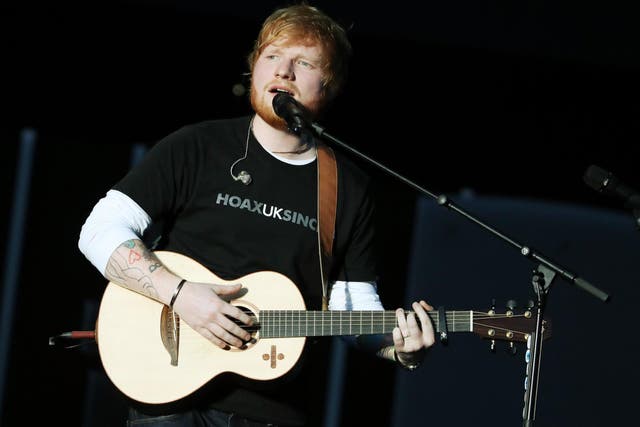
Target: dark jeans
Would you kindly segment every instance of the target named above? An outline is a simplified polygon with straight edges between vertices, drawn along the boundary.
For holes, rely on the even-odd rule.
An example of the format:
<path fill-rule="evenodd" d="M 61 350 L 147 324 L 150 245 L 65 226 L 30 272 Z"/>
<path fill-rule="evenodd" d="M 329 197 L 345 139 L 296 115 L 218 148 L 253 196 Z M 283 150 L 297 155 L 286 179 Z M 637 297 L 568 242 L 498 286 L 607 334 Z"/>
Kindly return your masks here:
<path fill-rule="evenodd" d="M 180 427 L 184 426 L 195 427 L 278 427 L 275 424 L 265 423 L 255 421 L 244 418 L 232 413 L 227 413 L 208 408 L 199 410 L 192 410 L 173 414 L 156 416 L 157 415 L 146 415 L 130 407 L 126 426 L 165 427 Z"/>

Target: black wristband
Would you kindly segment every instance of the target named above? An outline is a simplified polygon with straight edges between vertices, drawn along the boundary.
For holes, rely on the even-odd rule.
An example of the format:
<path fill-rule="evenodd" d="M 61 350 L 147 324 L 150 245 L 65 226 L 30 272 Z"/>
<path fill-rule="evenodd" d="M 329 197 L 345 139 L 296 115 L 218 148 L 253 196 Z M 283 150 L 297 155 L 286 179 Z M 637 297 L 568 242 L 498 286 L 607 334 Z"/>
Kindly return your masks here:
<path fill-rule="evenodd" d="M 173 308 L 174 303 L 179 293 L 183 286 L 186 281 L 186 279 L 182 279 L 175 289 L 172 296 L 169 306 L 171 308 Z"/>

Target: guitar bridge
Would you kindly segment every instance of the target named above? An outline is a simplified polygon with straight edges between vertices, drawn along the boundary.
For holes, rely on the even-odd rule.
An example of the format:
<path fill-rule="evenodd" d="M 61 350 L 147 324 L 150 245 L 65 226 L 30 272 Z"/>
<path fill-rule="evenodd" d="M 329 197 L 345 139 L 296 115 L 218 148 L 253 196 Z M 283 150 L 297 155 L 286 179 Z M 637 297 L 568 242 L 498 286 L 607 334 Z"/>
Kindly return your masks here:
<path fill-rule="evenodd" d="M 178 360 L 179 337 L 180 327 L 180 317 L 169 307 L 165 306 L 162 311 L 160 326 L 160 333 L 163 344 L 170 356 L 172 366 L 178 366 Z"/>

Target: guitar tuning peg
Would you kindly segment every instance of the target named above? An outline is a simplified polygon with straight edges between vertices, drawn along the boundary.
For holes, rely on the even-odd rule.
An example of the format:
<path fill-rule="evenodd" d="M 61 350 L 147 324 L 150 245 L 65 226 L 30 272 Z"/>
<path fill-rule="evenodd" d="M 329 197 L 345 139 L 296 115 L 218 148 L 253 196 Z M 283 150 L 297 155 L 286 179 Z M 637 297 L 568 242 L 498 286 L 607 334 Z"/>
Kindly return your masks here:
<path fill-rule="evenodd" d="M 513 342 L 509 342 L 509 344 L 506 350 L 508 354 L 515 355 L 517 352 L 517 348 Z"/>
<path fill-rule="evenodd" d="M 495 340 L 492 339 L 490 343 L 490 352 L 495 353 L 496 351 L 496 344 Z"/>
<path fill-rule="evenodd" d="M 506 315 L 508 316 L 512 316 L 514 313 L 514 311 L 517 306 L 517 302 L 514 300 L 508 300 L 506 304 L 506 307 L 509 309 L 506 311 Z"/>
<path fill-rule="evenodd" d="M 531 309 L 535 307 L 535 302 L 532 300 L 528 300 L 527 304 L 527 308 Z"/>

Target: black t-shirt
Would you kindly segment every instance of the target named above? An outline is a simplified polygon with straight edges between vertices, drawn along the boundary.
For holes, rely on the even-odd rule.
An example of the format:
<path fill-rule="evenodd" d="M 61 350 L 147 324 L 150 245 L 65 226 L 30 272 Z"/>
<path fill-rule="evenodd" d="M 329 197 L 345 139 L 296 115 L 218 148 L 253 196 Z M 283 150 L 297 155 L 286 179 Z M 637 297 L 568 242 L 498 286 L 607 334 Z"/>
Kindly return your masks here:
<path fill-rule="evenodd" d="M 270 270 L 282 273 L 294 282 L 302 294 L 308 309 L 320 310 L 322 290 L 320 275 L 317 226 L 317 161 L 302 165 L 292 165 L 279 160 L 263 149 L 249 130 L 250 117 L 208 121 L 183 127 L 158 142 L 138 165 L 113 187 L 126 194 L 139 204 L 151 218 L 154 225 L 162 224 L 160 249 L 177 252 L 193 258 L 223 279 L 232 280 L 257 271 Z M 338 195 L 333 266 L 330 276 L 332 280 L 376 281 L 374 250 L 373 209 L 368 177 L 350 161 L 336 151 L 338 170 Z M 196 394 L 206 394 L 212 406 L 252 418 L 281 423 L 298 422 L 301 406 L 318 407 L 322 402 L 305 402 L 309 385 L 306 372 L 319 369 L 301 369 L 315 357 L 305 352 L 305 356 L 291 372 L 276 381 L 253 382 L 232 375 L 216 379 Z M 233 175 L 244 169 L 253 177 L 249 186 L 232 179 L 230 168 L 232 164 L 244 155 L 248 136 L 248 156 L 235 165 Z M 327 343 L 312 344 L 322 340 L 309 339 L 307 347 L 323 346 Z"/>

